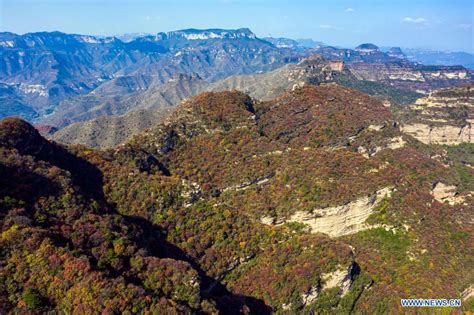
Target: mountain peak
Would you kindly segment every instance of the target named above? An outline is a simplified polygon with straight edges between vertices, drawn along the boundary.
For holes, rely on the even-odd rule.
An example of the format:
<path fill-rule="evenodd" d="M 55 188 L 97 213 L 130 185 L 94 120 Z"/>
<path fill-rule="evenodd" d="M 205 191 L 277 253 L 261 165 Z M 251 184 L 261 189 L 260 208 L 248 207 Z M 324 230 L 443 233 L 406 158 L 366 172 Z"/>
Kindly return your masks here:
<path fill-rule="evenodd" d="M 248 122 L 249 118 L 254 115 L 254 104 L 251 98 L 245 93 L 237 91 L 227 91 L 223 92 L 206 92 L 192 98 L 182 104 L 182 108 L 178 112 L 178 114 L 185 112 L 187 113 L 191 112 L 194 117 L 198 117 L 205 121 L 212 122 L 211 125 L 218 124 L 216 125 L 229 126 L 241 122 Z"/>
<path fill-rule="evenodd" d="M 355 48 L 356 51 L 363 52 L 374 52 L 379 51 L 379 47 L 373 44 L 369 43 L 363 43 Z"/>
<path fill-rule="evenodd" d="M 206 29 L 202 30 L 198 29 L 187 29 L 175 31 L 164 33 L 158 33 L 157 38 L 158 40 L 175 39 L 197 40 L 218 39 L 256 39 L 256 35 L 248 28 L 241 28 L 236 30 L 214 29 Z"/>
<path fill-rule="evenodd" d="M 19 118 L 13 117 L 9 117 L 0 121 L 0 146 L 9 149 L 15 149 L 22 154 L 35 155 L 40 153 L 50 151 L 50 145 L 48 141 L 41 136 L 37 129 L 27 122 Z"/>
<path fill-rule="evenodd" d="M 387 52 L 387 53 L 390 57 L 394 57 L 404 59 L 406 58 L 405 54 L 403 52 L 400 47 L 391 47 Z"/>

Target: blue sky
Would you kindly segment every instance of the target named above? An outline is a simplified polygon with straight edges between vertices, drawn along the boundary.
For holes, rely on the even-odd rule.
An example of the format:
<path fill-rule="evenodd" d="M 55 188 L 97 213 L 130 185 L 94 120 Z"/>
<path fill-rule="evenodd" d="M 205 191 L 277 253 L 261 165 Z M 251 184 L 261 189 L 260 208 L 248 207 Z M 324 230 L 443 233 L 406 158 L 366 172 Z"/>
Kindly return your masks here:
<path fill-rule="evenodd" d="M 155 0 L 0 0 L 0 31 L 9 31 L 17 33 L 57 30 L 70 33 L 109 35 L 137 32 L 155 33 L 186 28 L 229 28 L 248 27 L 261 37 L 270 35 L 275 37 L 310 38 L 330 44 L 351 47 L 363 42 L 371 42 L 381 46 L 391 46 L 414 47 L 454 50 L 474 51 L 473 25 L 474 21 L 473 0 L 304 0 Z"/>

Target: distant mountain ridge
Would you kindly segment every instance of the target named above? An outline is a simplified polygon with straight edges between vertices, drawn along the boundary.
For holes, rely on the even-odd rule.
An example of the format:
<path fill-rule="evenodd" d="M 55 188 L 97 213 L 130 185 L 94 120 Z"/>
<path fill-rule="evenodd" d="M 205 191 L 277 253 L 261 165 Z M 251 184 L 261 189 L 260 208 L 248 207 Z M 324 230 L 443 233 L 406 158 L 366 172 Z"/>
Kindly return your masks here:
<path fill-rule="evenodd" d="M 234 30 L 214 29 L 199 30 L 201 29 L 188 29 L 163 33 L 158 33 L 157 38 L 159 40 L 163 40 L 180 38 L 188 40 L 196 40 L 219 39 L 256 39 L 257 37 L 250 29 L 246 28 L 242 28 Z"/>
<path fill-rule="evenodd" d="M 408 59 L 414 62 L 418 62 L 427 65 L 461 65 L 471 70 L 474 70 L 474 53 L 463 52 L 459 51 L 460 52 L 443 51 L 423 49 L 416 49 L 404 48 L 403 50 L 407 56 Z"/>
<path fill-rule="evenodd" d="M 143 103 L 153 104 L 160 99 L 174 107 L 184 98 L 195 94 L 203 89 L 190 87 L 190 93 L 175 85 L 176 90 L 172 92 L 174 79 L 181 75 L 201 78 L 193 81 L 199 85 L 214 83 L 232 76 L 266 73 L 288 64 L 297 63 L 314 54 L 318 54 L 330 61 L 343 62 L 357 80 L 372 81 L 411 91 L 424 93 L 436 89 L 466 83 L 473 75 L 463 67 L 423 66 L 409 61 L 396 49 L 386 54 L 373 44 L 364 44 L 355 49 L 344 49 L 319 44 L 312 48 L 305 47 L 305 43 L 283 38 L 258 38 L 248 27 L 234 30 L 214 29 L 201 30 L 188 29 L 152 35 L 136 34 L 123 41 L 116 37 L 107 37 L 49 32 L 30 33 L 22 35 L 10 33 L 0 33 L 0 82 L 5 92 L 0 117 L 18 115 L 35 122 L 61 128 L 71 123 L 88 120 L 105 115 L 121 115 L 133 109 L 134 104 Z M 162 96 L 156 91 L 168 91 Z M 148 96 L 152 97 L 150 102 L 144 99 Z"/>
<path fill-rule="evenodd" d="M 146 89 L 150 86 L 167 82 L 171 77 L 179 73 L 188 74 L 196 73 L 206 80 L 214 81 L 235 74 L 246 74 L 273 69 L 289 62 L 297 62 L 300 58 L 297 53 L 290 51 L 282 51 L 266 41 L 258 39 L 249 29 L 227 30 L 216 29 L 204 30 L 190 29 L 146 36 L 138 36 L 128 41 L 122 41 L 115 37 L 106 37 L 48 32 L 29 33 L 22 35 L 10 33 L 0 33 L 0 82 L 14 90 L 15 98 L 23 106 L 16 106 L 18 115 L 31 119 L 35 117 L 41 118 L 51 114 L 61 102 L 87 94 L 108 83 L 112 93 L 118 92 L 122 93 L 139 88 Z M 0 112 L 0 117 L 6 116 Z M 116 89 L 120 86 L 122 91 Z"/>

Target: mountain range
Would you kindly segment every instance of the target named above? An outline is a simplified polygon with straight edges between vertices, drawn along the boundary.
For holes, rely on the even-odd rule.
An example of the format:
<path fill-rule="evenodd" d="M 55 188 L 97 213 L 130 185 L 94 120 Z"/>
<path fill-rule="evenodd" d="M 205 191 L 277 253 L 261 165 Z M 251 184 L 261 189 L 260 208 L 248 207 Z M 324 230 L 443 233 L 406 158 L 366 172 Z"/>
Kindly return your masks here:
<path fill-rule="evenodd" d="M 17 114 L 30 118 L 33 111 L 40 119 L 49 116 L 61 102 L 93 93 L 118 94 L 129 93 L 164 83 L 177 74 L 195 74 L 208 81 L 215 81 L 233 74 L 245 74 L 270 70 L 289 62 L 295 62 L 299 60 L 298 54 L 288 50 L 282 50 L 265 41 L 258 39 L 249 29 L 231 30 L 232 31 L 216 30 L 201 31 L 195 30 L 186 30 L 141 37 L 128 42 L 123 42 L 116 38 L 99 38 L 92 36 L 66 34 L 57 32 L 47 33 L 30 33 L 23 35 L 8 33 L 0 33 L 0 82 L 14 91 L 14 102 L 20 102 L 24 108 L 15 106 L 23 110 Z"/>
<path fill-rule="evenodd" d="M 138 110 L 161 110 L 172 108 L 183 100 L 189 97 L 205 91 L 216 91 L 237 90 L 247 93 L 252 97 L 259 100 L 269 100 L 277 97 L 286 91 L 290 91 L 306 85 L 317 85 L 338 84 L 356 89 L 379 98 L 390 104 L 397 105 L 405 105 L 414 103 L 421 96 L 420 91 L 414 91 L 407 88 L 406 79 L 419 74 L 415 70 L 396 65 L 388 69 L 397 68 L 397 72 L 393 71 L 391 75 L 387 73 L 388 62 L 380 69 L 377 63 L 365 63 L 374 77 L 361 78 L 355 69 L 360 70 L 360 63 L 346 63 L 339 61 L 329 61 L 319 55 L 314 55 L 296 64 L 288 64 L 272 71 L 260 74 L 231 76 L 222 80 L 210 83 L 196 76 L 180 75 L 172 79 L 165 84 L 132 94 L 125 99 L 118 96 L 102 98 L 101 103 L 92 107 L 93 111 L 88 111 L 81 107 L 68 106 L 69 112 L 61 115 L 71 117 L 77 121 L 85 121 L 74 123 L 52 135 L 53 139 L 71 144 L 80 143 L 95 147 L 113 147 L 127 139 L 140 130 L 125 127 L 128 125 L 135 126 L 139 125 L 144 129 L 151 127 L 159 121 L 145 120 L 138 123 L 131 122 L 140 115 L 134 114 Z M 441 86 L 469 80 L 431 80 L 427 77 L 432 73 L 427 71 L 420 74 L 425 86 Z M 118 114 L 122 115 L 113 120 L 100 118 L 89 119 L 95 116 Z M 101 132 L 99 127 L 91 130 L 90 126 L 99 126 L 99 122 L 107 132 Z M 419 82 L 411 82 L 414 88 L 420 87 Z M 71 115 L 71 110 L 77 110 L 77 116 Z"/>
<path fill-rule="evenodd" d="M 405 52 L 407 59 L 416 62 L 427 65 L 461 65 L 469 69 L 474 70 L 474 54 L 466 52 L 450 52 L 434 50 L 422 49 L 404 48 L 403 51 Z"/>
<path fill-rule="evenodd" d="M 101 37 L 53 32 L 30 33 L 22 35 L 10 33 L 0 33 L 0 87 L 2 91 L 1 117 L 18 115 L 33 122 L 61 128 L 73 123 L 87 120 L 106 115 L 122 115 L 135 108 L 136 104 L 150 96 L 156 107 L 176 106 L 181 100 L 204 90 L 202 86 L 209 85 L 236 75 L 251 75 L 268 72 L 289 64 L 295 64 L 318 53 L 329 61 L 343 61 L 351 75 L 350 86 L 357 88 L 363 84 L 354 82 L 353 78 L 364 81 L 373 81 L 408 91 L 425 93 L 432 90 L 468 82 L 472 76 L 471 72 L 461 66 L 425 66 L 410 62 L 395 50 L 385 53 L 372 44 L 364 44 L 354 49 L 341 49 L 318 43 L 310 44 L 283 38 L 270 38 L 260 39 L 248 29 L 227 30 L 217 29 L 202 30 L 189 29 L 152 35 L 144 34 L 133 34 L 120 40 L 116 37 Z"/>

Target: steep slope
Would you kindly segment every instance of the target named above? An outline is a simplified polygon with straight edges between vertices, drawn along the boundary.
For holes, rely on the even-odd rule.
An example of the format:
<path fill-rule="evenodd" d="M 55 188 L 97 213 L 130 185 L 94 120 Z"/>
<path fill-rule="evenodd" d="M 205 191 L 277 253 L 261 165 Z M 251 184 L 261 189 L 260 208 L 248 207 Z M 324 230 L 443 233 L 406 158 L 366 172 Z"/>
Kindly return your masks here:
<path fill-rule="evenodd" d="M 390 112 L 380 101 L 354 90 L 334 85 L 317 87 L 306 85 L 270 101 L 259 102 L 240 92 L 205 93 L 187 100 L 163 123 L 113 150 L 95 151 L 80 147 L 70 148 L 74 168 L 82 161 L 93 168 L 76 170 L 65 162 L 62 148 L 34 135 L 36 146 L 31 146 L 31 137 L 16 131 L 2 132 L 2 152 L 6 153 L 2 171 L 17 170 L 19 161 L 28 160 L 45 166 L 55 162 L 59 170 L 48 172 L 78 179 L 72 187 L 87 188 L 87 198 L 80 198 L 69 189 L 69 199 L 60 193 L 37 201 L 35 194 L 17 195 L 31 191 L 43 194 L 48 185 L 29 180 L 3 181 L 1 187 L 7 187 L 6 194 L 25 202 L 18 206 L 8 198 L 2 206 L 2 218 L 12 217 L 21 206 L 40 214 L 2 221 L 2 242 L 10 242 L 2 254 L 2 266 L 8 266 L 5 278 L 14 285 L 1 287 L 4 308 L 36 307 L 31 301 L 31 289 L 40 298 L 42 310 L 104 311 L 107 304 L 118 312 L 130 309 L 132 302 L 117 305 L 102 297 L 134 296 L 123 289 L 120 296 L 107 285 L 97 287 L 85 306 L 79 288 L 66 295 L 48 286 L 65 283 L 70 267 L 49 272 L 53 265 L 38 262 L 34 271 L 14 273 L 22 268 L 20 255 L 31 242 L 12 242 L 29 235 L 28 223 L 47 231 L 60 231 L 74 240 L 63 251 L 69 250 L 94 266 L 100 260 L 108 280 L 124 281 L 126 289 L 144 288 L 146 296 L 133 312 L 155 311 L 156 300 L 165 299 L 160 305 L 165 309 L 167 301 L 174 301 L 176 310 L 211 312 L 216 309 L 224 313 L 299 313 L 402 312 L 399 299 L 422 296 L 428 292 L 434 296 L 459 297 L 473 283 L 472 250 L 473 189 L 454 168 L 450 157 L 401 133 Z M 100 222 L 91 226 L 104 230 L 109 224 L 94 216 L 106 217 L 110 213 L 118 233 L 83 232 L 82 222 Z M 71 230 L 40 222 L 59 216 L 68 222 L 80 219 Z M 91 203 L 90 207 L 74 216 L 75 202 Z M 83 183 L 96 178 L 90 174 L 101 175 L 100 188 Z M 145 246 L 156 236 L 159 246 Z M 35 163 L 29 170 L 43 170 Z M 464 172 L 474 174 L 467 166 L 462 166 Z M 62 164 L 50 160 L 52 153 Z M 13 130 L 7 123 L 1 130 Z M 33 127 L 27 127 L 28 134 L 34 134 Z M 93 235 L 86 242 L 81 235 Z M 441 196 L 442 187 L 450 196 Z M 92 270 L 85 275 L 98 277 Z M 117 241 L 114 235 L 119 235 L 125 240 Z M 469 301 L 465 301 L 463 308 L 469 309 Z M 9 172 L 0 179 L 12 178 Z M 57 277 L 57 283 L 45 276 Z M 59 199 L 63 206 L 53 203 Z M 115 285 L 117 291 L 125 286 Z"/>
<path fill-rule="evenodd" d="M 32 120 L 38 116 L 38 114 L 32 107 L 27 105 L 25 101 L 19 96 L 17 94 L 14 87 L 4 84 L 0 83 L 0 118 L 11 116 L 19 116 L 25 119 Z"/>
<path fill-rule="evenodd" d="M 471 130 L 474 123 L 474 83 L 459 87 L 444 89 L 433 93 L 426 97 L 419 99 L 402 113 L 403 127 L 404 132 L 413 136 L 422 142 L 428 144 L 446 144 L 450 145 L 464 143 L 474 143 L 474 131 Z"/>
<path fill-rule="evenodd" d="M 318 56 L 314 56 L 295 65 L 292 64 L 264 74 L 232 77 L 211 84 L 205 81 L 198 76 L 193 76 L 180 74 L 173 77 L 164 84 L 130 94 L 105 96 L 99 91 L 94 91 L 89 95 L 64 102 L 57 107 L 56 114 L 45 120 L 50 125 L 63 127 L 73 122 L 86 121 L 98 116 L 122 115 L 132 110 L 149 109 L 159 109 L 177 106 L 182 100 L 205 91 L 241 90 L 258 99 L 271 99 L 288 90 L 307 83 L 316 84 L 323 82 L 333 82 L 334 71 L 332 71 L 329 63 Z M 83 124 L 75 124 L 61 133 L 63 135 L 70 134 L 56 139 L 69 139 L 67 143 L 75 143 L 92 144 L 96 141 L 84 138 L 74 139 L 76 134 L 85 134 L 79 129 L 87 128 L 96 124 L 87 122 Z M 100 142 L 97 142 L 98 147 L 107 147 Z M 108 144 L 119 144 L 110 139 Z M 142 125 L 145 129 L 151 126 Z M 130 136 L 134 134 L 130 128 Z M 133 118 L 126 118 L 126 120 L 133 120 Z M 106 118 L 98 120 L 106 121 Z"/>
<path fill-rule="evenodd" d="M 312 85 L 331 84 L 335 83 L 354 88 L 385 100 L 387 104 L 409 104 L 415 101 L 421 94 L 397 88 L 377 82 L 358 80 L 342 62 L 328 61 L 319 56 L 315 55 L 296 64 L 290 64 L 269 72 L 260 74 L 239 76 L 232 76 L 226 79 L 210 84 L 196 76 L 178 75 L 165 84 L 148 90 L 138 92 L 129 97 L 123 98 L 112 97 L 106 98 L 92 97 L 101 104 L 91 103 L 93 107 L 89 110 L 64 104 L 59 106 L 58 110 L 63 108 L 67 111 L 66 115 L 78 120 L 90 119 L 91 115 L 121 113 L 134 108 L 159 108 L 178 105 L 181 100 L 204 91 L 216 91 L 237 90 L 247 93 L 258 100 L 270 100 L 279 96 L 286 91 L 290 91 L 308 84 Z M 81 131 L 97 124 L 87 122 L 83 124 L 76 124 L 64 130 L 58 140 L 67 139 L 67 143 L 80 143 L 105 148 L 121 143 L 110 138 L 98 141 L 85 138 L 76 138 L 77 134 L 86 135 L 92 133 Z M 152 126 L 154 120 L 145 120 L 141 126 L 145 129 Z M 128 129 L 124 128 L 124 132 L 131 131 L 126 137 L 136 134 L 132 128 Z M 116 120 L 134 120 L 125 115 Z M 145 125 L 144 122 L 150 122 L 150 125 Z M 91 131 L 96 134 L 101 131 Z M 101 119 L 101 123 L 108 119 Z M 124 140 L 120 136 L 117 140 Z M 72 114 L 75 109 L 77 114 Z"/>
<path fill-rule="evenodd" d="M 472 235 L 469 225 L 472 219 L 472 185 L 468 187 L 448 156 L 439 159 L 440 152 L 423 146 L 409 137 L 403 136 L 393 122 L 390 112 L 378 101 L 355 91 L 336 86 L 313 87 L 306 86 L 275 100 L 256 104 L 240 93 L 215 93 L 205 94 L 184 103 L 167 124 L 139 136 L 116 152 L 126 160 L 131 159 L 146 172 L 168 174 L 182 178 L 189 186 L 186 214 L 193 217 L 227 208 L 229 216 L 248 217 L 256 223 L 271 227 L 276 235 L 284 235 L 290 229 L 297 235 L 323 235 L 329 242 L 342 239 L 354 248 L 353 255 L 358 267 L 339 266 L 337 271 L 342 273 L 337 290 L 324 291 L 325 285 L 310 286 L 306 292 L 292 289 L 293 299 L 287 291 L 299 277 L 291 278 L 292 267 L 302 267 L 300 274 L 306 274 L 306 268 L 285 254 L 275 252 L 267 259 L 257 248 L 240 256 L 239 252 L 221 257 L 217 239 L 206 244 L 211 248 L 195 252 L 201 246 L 199 228 L 189 228 L 200 223 L 184 217 L 178 220 L 171 214 L 163 214 L 153 220 L 167 226 L 174 243 L 187 247 L 191 255 L 195 255 L 205 270 L 212 270 L 223 261 L 237 256 L 232 271 L 216 271 L 231 290 L 240 294 L 255 294 L 275 310 L 310 311 L 321 312 L 329 307 L 344 309 L 344 305 L 369 312 L 398 310 L 400 298 L 417 296 L 429 289 L 434 293 L 458 297 L 472 280 L 469 239 Z M 455 202 L 451 205 L 437 199 L 436 186 L 438 182 L 454 187 Z M 447 276 L 446 280 L 423 281 L 433 271 Z M 141 206 L 143 215 L 150 218 L 155 214 Z M 233 246 L 225 245 L 230 235 L 225 233 L 223 246 L 228 250 Z M 241 250 L 255 248 L 246 240 Z M 472 169 L 463 166 L 464 173 L 473 174 Z M 282 273 L 279 266 L 291 269 Z M 125 200 L 118 193 L 117 200 Z M 348 297 L 357 299 L 348 303 Z M 320 274 L 321 281 L 327 277 Z"/>
<path fill-rule="evenodd" d="M 127 110 L 144 108 L 148 109 L 177 106 L 181 100 L 204 91 L 218 91 L 237 90 L 247 93 L 258 100 L 269 100 L 279 96 L 283 93 L 301 87 L 306 84 L 316 85 L 340 82 L 350 85 L 357 80 L 345 69 L 342 63 L 328 61 L 316 55 L 306 59 L 297 64 L 291 64 L 263 74 L 240 76 L 235 76 L 210 84 L 198 77 L 185 75 L 178 75 L 165 84 L 133 95 L 123 100 L 115 98 L 102 98 L 100 106 L 93 103 L 91 110 L 78 109 L 76 116 L 72 114 L 74 107 L 59 105 L 58 110 L 64 107 L 68 112 L 67 116 L 80 120 L 87 119 L 95 113 L 110 114 L 116 113 L 120 114 Z M 107 122 L 112 121 L 125 126 L 136 119 L 137 115 L 132 111 L 129 118 L 127 114 L 114 119 L 100 118 L 87 122 L 74 124 L 64 128 L 53 138 L 66 143 L 79 143 L 104 148 L 116 145 L 126 138 L 138 133 L 139 129 L 129 128 L 121 128 L 127 135 L 115 138 L 98 128 L 101 124 L 106 123 L 103 129 L 108 126 Z M 406 98 L 415 100 L 410 93 L 391 88 L 382 84 L 375 86 L 371 84 L 369 89 L 371 93 L 394 102 Z M 134 124 L 144 129 L 152 127 L 155 121 L 151 119 L 147 119 L 138 124 Z M 356 86 L 365 91 L 367 85 L 362 83 Z M 104 136 L 96 137 L 99 132 Z M 95 137 L 90 139 L 87 135 Z"/>
<path fill-rule="evenodd" d="M 83 144 L 89 147 L 96 148 L 111 148 L 126 141 L 132 136 L 159 124 L 170 115 L 173 109 L 146 109 L 142 110 L 138 109 L 131 112 L 126 115 L 118 116 L 104 116 L 81 123 L 72 124 L 52 134 L 50 137 L 56 141 L 66 144 Z"/>
<path fill-rule="evenodd" d="M 169 79 L 166 83 L 130 94 L 118 95 L 103 95 L 96 91 L 84 96 L 66 101 L 60 104 L 56 109 L 55 114 L 43 120 L 49 124 L 60 127 L 66 126 L 74 122 L 79 122 L 86 121 L 103 116 L 123 115 L 131 111 L 150 109 L 156 109 L 160 110 L 176 106 L 185 98 L 198 94 L 206 89 L 208 83 L 197 76 L 179 74 Z"/>
<path fill-rule="evenodd" d="M 10 97 L 4 99 L 2 116 L 15 114 L 39 123 L 61 127 L 71 123 L 92 119 L 102 115 L 112 115 L 123 114 L 136 104 L 132 101 L 143 92 L 147 93 L 160 88 L 179 75 L 197 76 L 209 84 L 236 75 L 247 75 L 272 71 L 287 64 L 296 63 L 313 54 L 320 54 L 328 60 L 344 61 L 346 69 L 350 70 L 353 78 L 344 80 L 343 84 L 372 93 L 376 89 L 393 96 L 401 92 L 383 91 L 389 87 L 424 93 L 435 89 L 467 83 L 473 75 L 463 67 L 423 66 L 399 58 L 398 54 L 384 53 L 373 44 L 364 44 L 354 50 L 320 45 L 313 49 L 302 48 L 285 39 L 268 39 L 274 43 L 257 38 L 249 29 L 226 30 L 218 29 L 203 30 L 190 29 L 178 31 L 139 36 L 129 41 L 124 42 L 116 38 L 100 38 L 92 36 L 51 32 L 30 33 L 21 35 L 0 32 L 0 83 L 8 86 Z M 250 84 L 228 82 L 227 85 L 242 86 Z M 281 81 L 275 89 L 281 89 Z M 279 45 L 279 41 L 288 43 Z M 237 81 L 246 79 L 237 77 Z"/>
<path fill-rule="evenodd" d="M 201 308 L 200 275 L 188 262 L 171 258 L 172 252 L 160 233 L 132 218 L 120 215 L 106 202 L 102 190 L 102 174 L 95 166 L 63 148 L 42 138 L 31 125 L 16 119 L 4 119 L 0 125 L 0 220 L 2 227 L 0 242 L 2 248 L 0 270 L 3 279 L 0 285 L 0 311 L 7 314 L 11 311 L 43 313 L 54 310 L 69 313 L 122 312 L 171 312 L 175 311 L 188 312 L 192 310 L 203 309 L 210 312 L 213 308 L 211 303 L 204 301 Z"/>
<path fill-rule="evenodd" d="M 115 68 L 123 65 L 114 58 L 115 48 L 120 49 L 120 43 L 112 39 L 99 40 L 92 37 L 56 32 L 41 32 L 22 35 L 7 33 L 0 33 L 0 50 L 1 54 L 0 63 L 0 82 L 14 86 L 19 97 L 24 98 L 26 103 L 30 105 L 41 114 L 47 114 L 62 100 L 69 97 L 86 93 L 99 85 L 102 80 L 107 79 Z"/>

